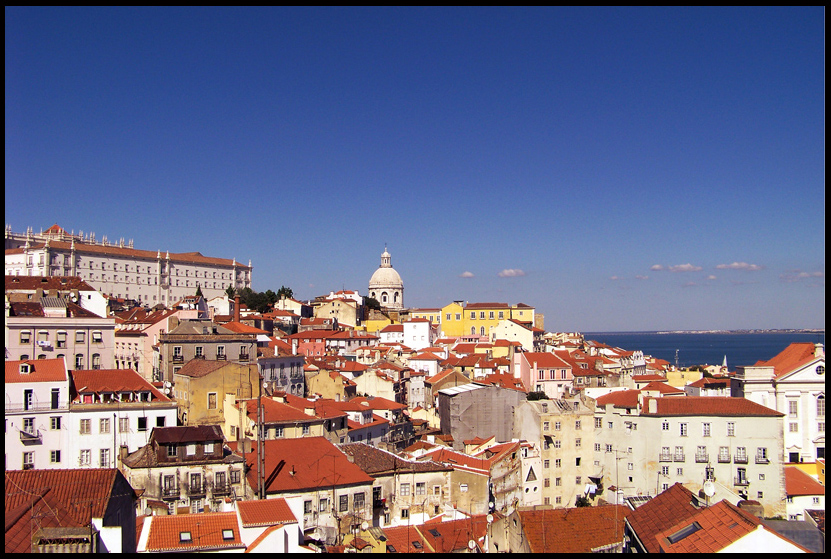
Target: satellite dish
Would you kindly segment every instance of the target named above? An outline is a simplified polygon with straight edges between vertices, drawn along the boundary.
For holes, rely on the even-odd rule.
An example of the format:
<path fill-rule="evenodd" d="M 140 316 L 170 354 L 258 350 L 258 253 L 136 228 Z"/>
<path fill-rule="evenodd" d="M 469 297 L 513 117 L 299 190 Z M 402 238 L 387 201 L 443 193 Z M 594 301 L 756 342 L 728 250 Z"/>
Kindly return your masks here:
<path fill-rule="evenodd" d="M 361 525 L 361 529 L 364 531 L 366 531 L 368 528 L 369 527 L 368 522 L 364 521 Z"/>
<path fill-rule="evenodd" d="M 488 523 L 492 523 L 493 521 L 493 516 L 492 514 L 488 514 L 486 518 Z"/>
<path fill-rule="evenodd" d="M 170 393 L 170 389 L 166 387 L 165 387 L 163 391 L 164 394 L 166 395 Z"/>
<path fill-rule="evenodd" d="M 713 496 L 715 493 L 715 486 L 713 482 L 709 480 L 703 484 L 703 489 L 705 494 L 708 498 Z"/>
<path fill-rule="evenodd" d="M 474 549 L 476 545 L 474 541 L 475 540 L 469 540 L 468 545 L 469 549 L 472 550 Z"/>

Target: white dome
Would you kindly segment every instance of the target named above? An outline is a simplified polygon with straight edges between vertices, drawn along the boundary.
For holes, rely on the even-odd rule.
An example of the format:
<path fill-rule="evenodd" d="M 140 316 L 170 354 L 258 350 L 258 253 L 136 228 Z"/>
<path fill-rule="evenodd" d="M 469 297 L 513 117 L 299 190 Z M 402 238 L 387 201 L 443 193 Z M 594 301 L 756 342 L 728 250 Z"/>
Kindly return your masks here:
<path fill-rule="evenodd" d="M 373 274 L 369 282 L 369 288 L 403 288 L 403 282 L 395 269 L 391 267 L 379 267 Z"/>

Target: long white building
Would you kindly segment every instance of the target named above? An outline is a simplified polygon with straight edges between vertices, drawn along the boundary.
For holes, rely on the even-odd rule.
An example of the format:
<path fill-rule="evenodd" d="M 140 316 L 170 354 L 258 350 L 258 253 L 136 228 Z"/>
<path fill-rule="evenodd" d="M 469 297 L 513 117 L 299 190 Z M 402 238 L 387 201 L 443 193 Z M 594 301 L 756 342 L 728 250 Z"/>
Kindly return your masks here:
<path fill-rule="evenodd" d="M 195 293 L 198 285 L 206 299 L 222 295 L 229 285 L 238 290 L 251 286 L 252 266 L 240 264 L 235 260 L 207 257 L 198 252 L 175 253 L 134 249 L 132 240 L 125 243 L 123 238 L 113 244 L 104 237 L 98 242 L 94 234 L 70 234 L 56 224 L 40 234 L 33 234 L 30 228 L 25 234 L 13 233 L 7 224 L 5 234 L 5 274 L 15 276 L 78 276 L 103 294 L 115 297 L 135 300 L 144 305 L 169 305 Z"/>

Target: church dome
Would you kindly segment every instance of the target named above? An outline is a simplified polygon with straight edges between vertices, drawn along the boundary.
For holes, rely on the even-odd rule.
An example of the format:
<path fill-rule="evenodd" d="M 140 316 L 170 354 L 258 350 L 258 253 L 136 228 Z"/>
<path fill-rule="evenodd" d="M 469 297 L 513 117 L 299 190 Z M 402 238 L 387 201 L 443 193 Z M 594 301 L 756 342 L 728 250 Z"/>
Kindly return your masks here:
<path fill-rule="evenodd" d="M 399 288 L 403 287 L 403 282 L 395 269 L 391 267 L 387 268 L 379 267 L 373 274 L 369 282 L 370 289 L 375 288 L 380 288 L 384 287 L 389 288 Z"/>
<path fill-rule="evenodd" d="M 399 309 L 403 308 L 403 282 L 397 271 L 391 266 L 391 254 L 385 249 L 381 256 L 381 263 L 379 267 L 372 275 L 369 282 L 369 296 L 377 300 L 382 306 L 393 309 Z"/>

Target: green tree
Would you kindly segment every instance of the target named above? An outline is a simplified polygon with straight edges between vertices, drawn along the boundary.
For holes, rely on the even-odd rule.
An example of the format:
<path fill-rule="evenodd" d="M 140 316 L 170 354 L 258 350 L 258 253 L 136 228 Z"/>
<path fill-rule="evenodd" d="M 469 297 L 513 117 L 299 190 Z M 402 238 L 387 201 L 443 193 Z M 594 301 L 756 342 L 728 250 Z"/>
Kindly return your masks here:
<path fill-rule="evenodd" d="M 197 289 L 195 295 L 198 297 L 203 297 L 203 295 L 200 284 L 197 284 Z"/>
<path fill-rule="evenodd" d="M 284 297 L 287 298 L 293 298 L 293 291 L 290 287 L 281 286 L 277 293 L 277 301 Z"/>
<path fill-rule="evenodd" d="M 233 286 L 229 284 L 230 285 L 226 288 L 225 292 L 228 296 L 229 299 L 233 299 L 235 295 L 235 290 Z"/>
<path fill-rule="evenodd" d="M 527 398 L 528 401 L 541 400 L 547 400 L 549 399 L 545 392 L 539 391 L 540 392 L 534 391 L 528 393 Z"/>
<path fill-rule="evenodd" d="M 382 309 L 380 303 L 374 298 L 367 296 L 363 297 L 364 306 L 370 309 L 378 310 Z"/>

